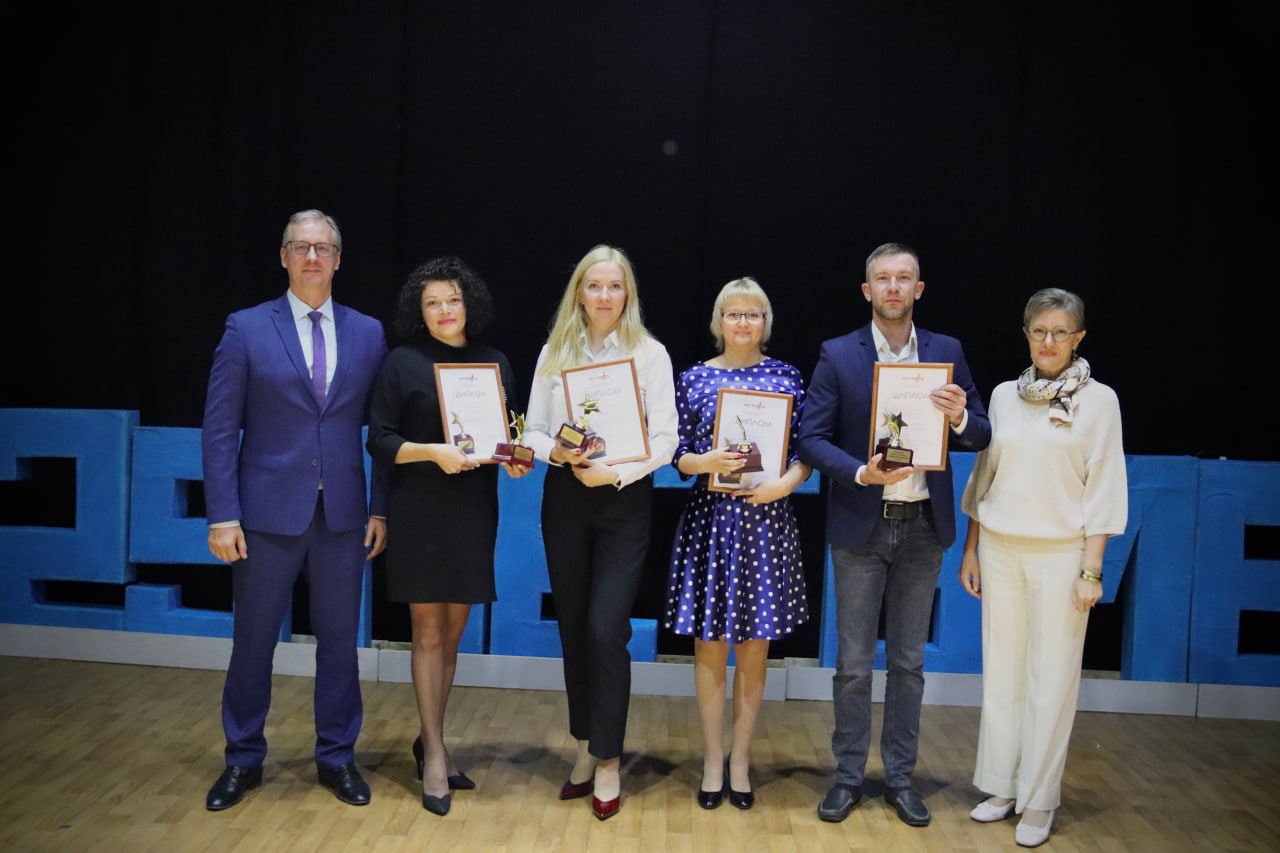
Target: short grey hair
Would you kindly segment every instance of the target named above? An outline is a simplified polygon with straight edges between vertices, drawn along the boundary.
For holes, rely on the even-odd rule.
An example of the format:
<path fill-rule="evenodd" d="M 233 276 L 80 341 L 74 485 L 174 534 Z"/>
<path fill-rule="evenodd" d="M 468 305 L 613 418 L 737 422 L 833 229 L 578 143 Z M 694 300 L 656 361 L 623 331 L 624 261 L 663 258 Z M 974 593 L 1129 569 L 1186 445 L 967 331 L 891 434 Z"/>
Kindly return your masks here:
<path fill-rule="evenodd" d="M 727 302 L 734 297 L 740 297 L 757 301 L 760 305 L 764 315 L 764 328 L 761 340 L 761 350 L 763 350 L 771 336 L 773 316 L 770 300 L 763 289 L 756 280 L 750 277 L 745 277 L 728 282 L 721 290 L 714 303 L 710 324 L 710 330 L 716 342 L 717 350 L 724 351 L 723 321 L 721 315 Z"/>
<path fill-rule="evenodd" d="M 917 278 L 921 278 L 921 270 L 919 257 L 916 251 L 906 244 L 894 242 L 879 245 L 866 259 L 864 270 L 864 281 L 870 282 L 870 270 L 873 262 L 878 258 L 889 255 L 904 254 L 910 255 L 915 261 Z"/>
<path fill-rule="evenodd" d="M 1023 323 L 1024 328 L 1029 328 L 1033 318 L 1047 311 L 1060 309 L 1066 311 L 1071 317 L 1077 328 L 1071 331 L 1079 331 L 1085 329 L 1085 313 L 1083 300 L 1077 294 L 1058 288 L 1046 288 L 1036 292 L 1029 299 L 1024 310 Z"/>
<path fill-rule="evenodd" d="M 321 221 L 330 227 L 334 236 L 334 244 L 340 252 L 342 248 L 342 242 L 341 233 L 336 219 L 317 209 L 308 209 L 294 213 L 289 219 L 282 236 L 282 245 L 290 241 L 290 233 L 294 225 L 307 221 Z"/>

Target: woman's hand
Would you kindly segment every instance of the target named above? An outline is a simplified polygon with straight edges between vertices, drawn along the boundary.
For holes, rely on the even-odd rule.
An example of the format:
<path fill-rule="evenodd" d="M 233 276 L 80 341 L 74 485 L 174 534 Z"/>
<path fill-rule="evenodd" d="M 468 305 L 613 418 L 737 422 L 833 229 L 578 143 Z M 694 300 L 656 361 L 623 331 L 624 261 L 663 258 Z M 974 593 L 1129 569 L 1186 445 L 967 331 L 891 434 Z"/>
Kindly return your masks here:
<path fill-rule="evenodd" d="M 976 551 L 967 550 L 963 553 L 961 566 L 958 575 L 960 581 L 966 592 L 976 598 L 981 599 L 980 565 Z"/>
<path fill-rule="evenodd" d="M 1102 583 L 1098 581 L 1092 581 L 1081 578 L 1077 578 L 1074 585 L 1072 601 L 1076 611 L 1087 613 L 1101 597 L 1103 590 Z"/>
<path fill-rule="evenodd" d="M 793 489 L 782 477 L 763 481 L 749 488 L 737 490 L 730 495 L 734 498 L 744 498 L 748 504 L 765 504 L 773 502 L 789 495 Z"/>
<path fill-rule="evenodd" d="M 705 453 L 695 455 L 694 460 L 697 473 L 728 475 L 733 474 L 745 464 L 745 455 L 733 449 L 724 448 L 717 450 L 711 450 Z"/>
<path fill-rule="evenodd" d="M 572 466 L 573 475 L 585 486 L 592 487 L 617 484 L 617 474 L 611 467 L 597 461 L 581 459 Z"/>
<path fill-rule="evenodd" d="M 429 458 L 434 462 L 447 474 L 455 474 L 461 471 L 477 468 L 479 464 L 476 460 L 454 445 L 448 444 L 434 444 L 429 446 Z"/>
<path fill-rule="evenodd" d="M 550 461 L 562 465 L 576 466 L 584 461 L 584 450 L 589 451 L 593 445 L 586 446 L 586 448 L 572 449 L 565 446 L 555 441 L 549 454 Z"/>
<path fill-rule="evenodd" d="M 506 462 L 500 463 L 508 476 L 514 479 L 518 479 L 528 473 L 532 469 Z"/>

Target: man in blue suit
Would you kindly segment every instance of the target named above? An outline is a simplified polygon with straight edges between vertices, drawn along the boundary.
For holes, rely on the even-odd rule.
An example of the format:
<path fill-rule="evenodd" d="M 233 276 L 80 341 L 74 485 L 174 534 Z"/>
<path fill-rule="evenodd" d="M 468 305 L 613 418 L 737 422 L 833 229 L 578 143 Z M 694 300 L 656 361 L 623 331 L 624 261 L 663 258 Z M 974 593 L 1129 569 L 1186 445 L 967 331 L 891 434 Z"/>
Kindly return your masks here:
<path fill-rule="evenodd" d="M 836 592 L 838 647 L 833 689 L 835 720 L 832 747 L 837 763 L 837 780 L 817 808 L 821 820 L 842 821 L 860 799 L 871 736 L 871 688 L 879 616 L 884 610 L 887 676 L 881 744 L 886 799 L 906 824 L 922 827 L 930 822 L 929 808 L 910 785 L 916 759 L 923 685 L 923 658 L 943 551 L 955 538 L 954 498 L 949 460 L 945 471 L 883 470 L 880 453 L 869 458 L 874 362 L 945 362 L 953 364 L 953 382 L 930 392 L 931 403 L 946 415 L 951 429 L 950 445 L 978 452 L 990 441 L 990 424 L 957 340 L 914 327 L 913 307 L 924 291 L 917 253 L 903 244 L 891 243 L 879 247 L 868 256 L 862 292 L 873 308 L 872 323 L 849 334 L 825 342 L 811 383 L 799 437 L 801 459 L 824 474 L 830 486 L 827 526 Z"/>
<path fill-rule="evenodd" d="M 260 783 L 267 746 L 263 728 L 270 704 L 272 661 L 281 625 L 299 573 L 308 578 L 312 627 L 317 640 L 314 707 L 318 777 L 344 803 L 367 805 L 371 792 L 355 766 L 354 746 L 363 720 L 356 645 L 364 563 L 384 548 L 383 480 L 375 466 L 371 513 L 367 499 L 362 436 L 372 384 L 387 351 L 380 322 L 331 301 L 332 281 L 341 259 L 341 236 L 336 221 L 316 209 L 294 213 L 285 229 L 279 258 L 289 277 L 288 291 L 278 299 L 230 315 L 213 359 L 203 424 L 202 451 L 210 552 L 233 565 L 233 648 L 223 693 L 226 768 L 207 795 L 208 810 L 229 809 Z"/>

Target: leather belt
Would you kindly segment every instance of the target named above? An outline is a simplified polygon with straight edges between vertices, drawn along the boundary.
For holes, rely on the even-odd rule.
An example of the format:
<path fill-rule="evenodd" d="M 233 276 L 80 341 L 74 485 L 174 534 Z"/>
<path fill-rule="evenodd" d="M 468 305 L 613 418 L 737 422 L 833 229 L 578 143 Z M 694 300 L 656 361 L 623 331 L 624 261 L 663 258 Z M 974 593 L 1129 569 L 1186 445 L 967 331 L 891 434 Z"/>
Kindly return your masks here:
<path fill-rule="evenodd" d="M 919 518 L 928 508 L 929 500 L 912 502 L 898 502 L 886 501 L 882 502 L 882 514 L 884 518 L 894 520 L 913 520 Z"/>

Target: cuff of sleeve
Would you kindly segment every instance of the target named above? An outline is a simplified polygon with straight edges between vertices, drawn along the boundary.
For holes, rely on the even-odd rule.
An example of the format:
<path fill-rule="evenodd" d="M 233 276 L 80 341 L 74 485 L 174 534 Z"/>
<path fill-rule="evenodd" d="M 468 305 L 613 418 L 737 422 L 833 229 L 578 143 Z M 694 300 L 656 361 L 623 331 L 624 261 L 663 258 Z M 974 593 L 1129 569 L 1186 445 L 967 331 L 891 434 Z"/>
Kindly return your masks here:
<path fill-rule="evenodd" d="M 232 521 L 212 523 L 207 526 L 211 529 L 215 529 L 236 527 L 240 527 L 240 523 L 237 519 Z"/>

